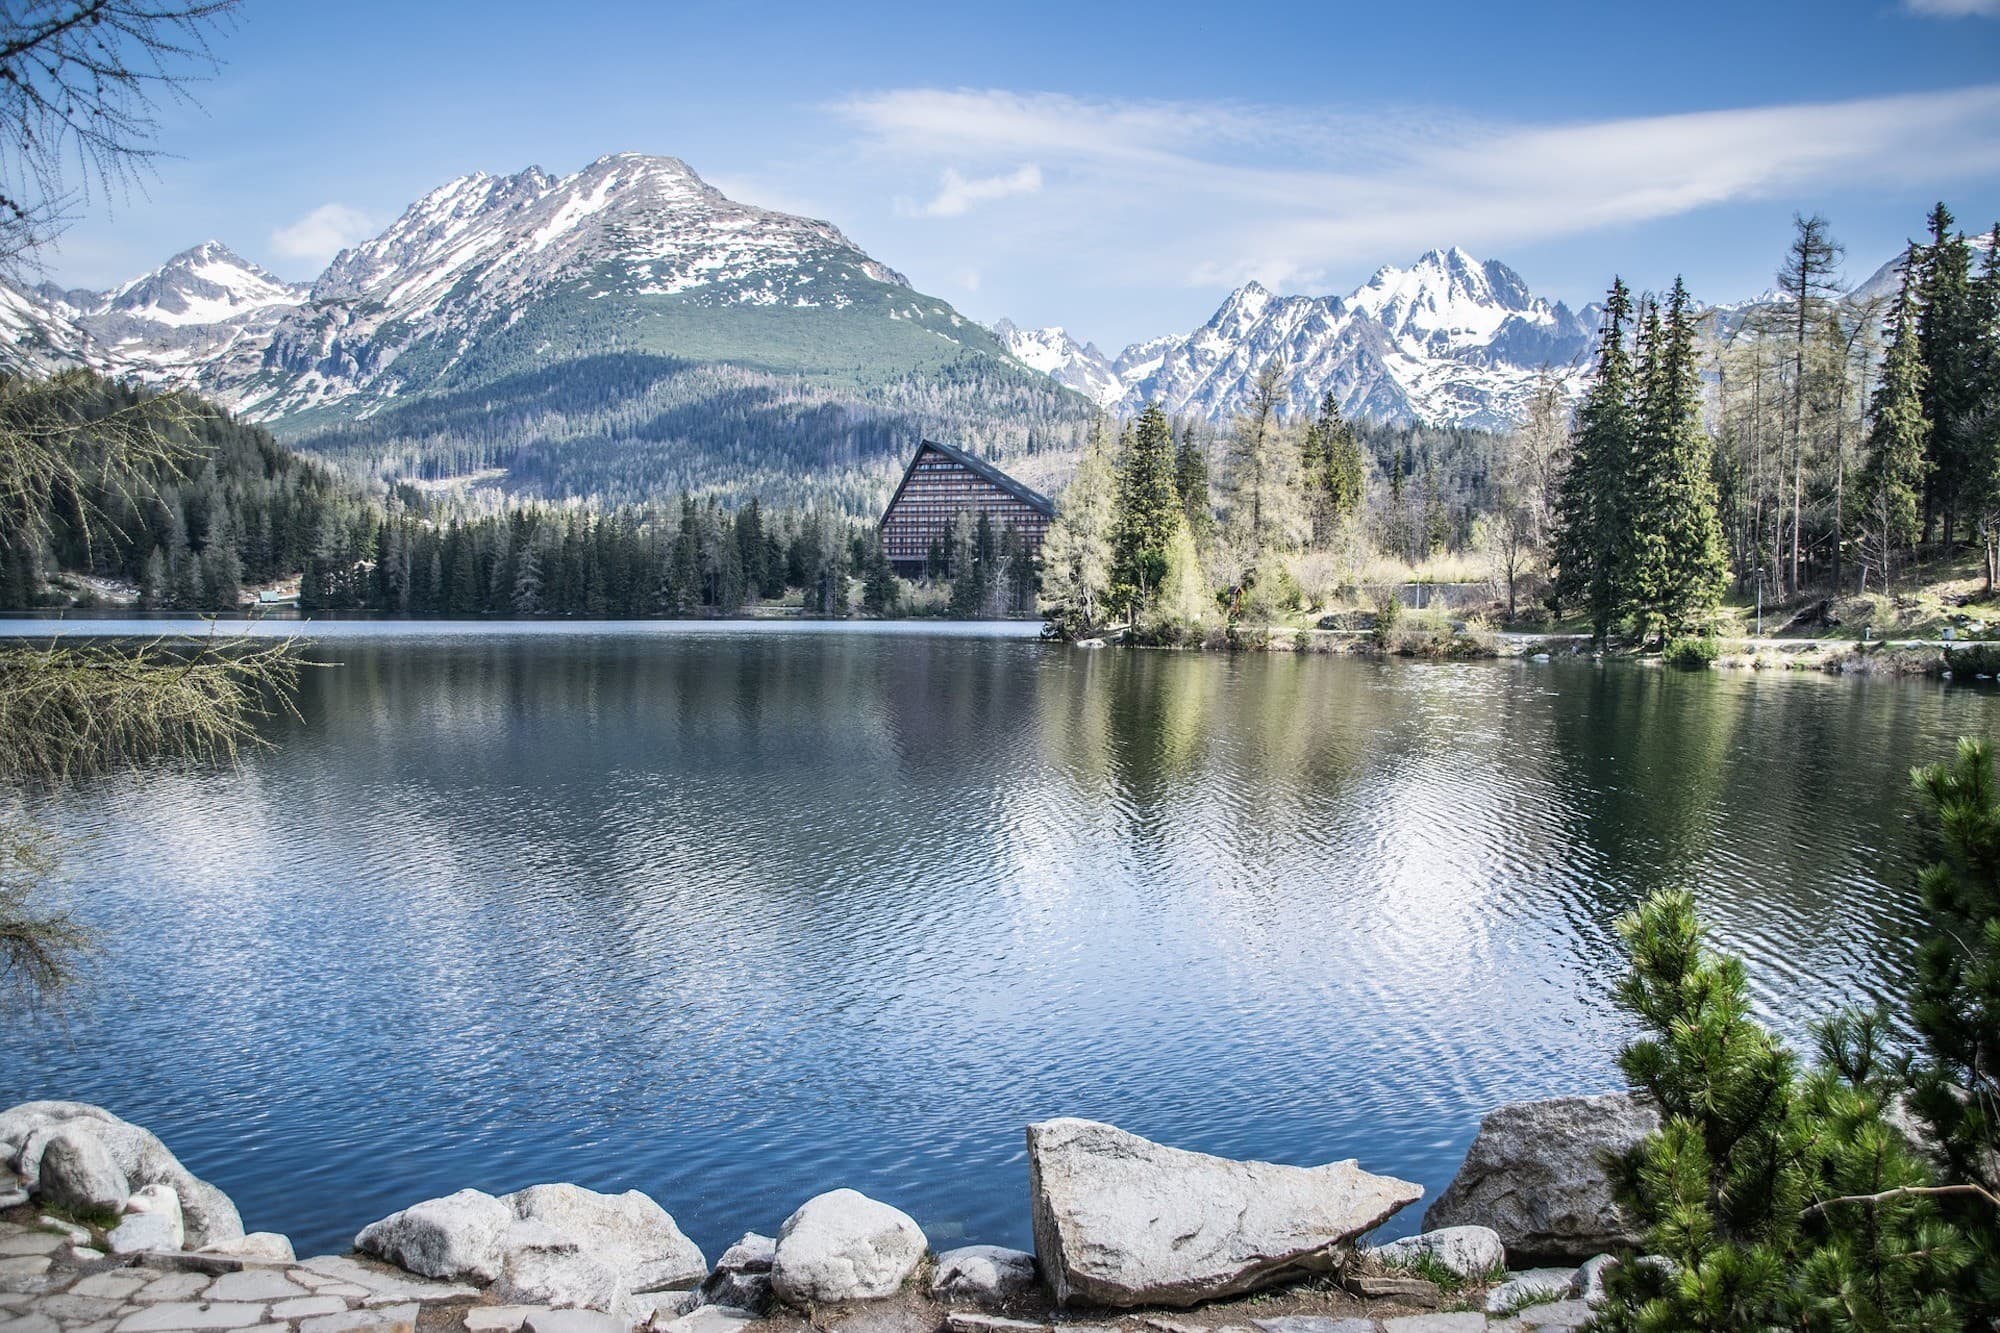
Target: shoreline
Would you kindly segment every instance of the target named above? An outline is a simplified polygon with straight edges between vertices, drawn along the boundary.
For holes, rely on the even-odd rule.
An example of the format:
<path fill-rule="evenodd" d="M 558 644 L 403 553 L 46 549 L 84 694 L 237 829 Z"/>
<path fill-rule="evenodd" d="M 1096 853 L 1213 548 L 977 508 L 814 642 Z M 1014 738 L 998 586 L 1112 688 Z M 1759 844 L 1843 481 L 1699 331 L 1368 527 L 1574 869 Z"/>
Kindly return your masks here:
<path fill-rule="evenodd" d="M 748 1231 L 711 1265 L 658 1202 L 634 1190 L 613 1196 L 559 1182 L 496 1196 L 472 1189 L 414 1203 L 361 1229 L 348 1252 L 299 1258 L 285 1235 L 246 1232 L 232 1200 L 186 1170 L 158 1138 L 100 1108 L 77 1102 L 29 1102 L 0 1113 L 0 1325 L 14 1333 L 816 1333 L 1240 1333 L 1516 1333 L 1580 1327 L 1604 1298 L 1604 1272 L 1637 1253 L 1600 1161 L 1659 1128 L 1649 1103 L 1622 1092 L 1504 1105 L 1486 1116 L 1458 1174 L 1425 1214 L 1422 1234 L 1374 1245 L 1372 1233 L 1425 1190 L 1346 1160 L 1313 1167 L 1235 1160 L 1169 1147 L 1092 1120 L 1056 1119 L 1026 1126 L 1034 1252 L 971 1243 L 940 1251 L 906 1213 L 847 1188 L 805 1201 L 770 1236 Z M 1566 1221 L 1552 1233 L 1547 1218 L 1559 1203 Z"/>

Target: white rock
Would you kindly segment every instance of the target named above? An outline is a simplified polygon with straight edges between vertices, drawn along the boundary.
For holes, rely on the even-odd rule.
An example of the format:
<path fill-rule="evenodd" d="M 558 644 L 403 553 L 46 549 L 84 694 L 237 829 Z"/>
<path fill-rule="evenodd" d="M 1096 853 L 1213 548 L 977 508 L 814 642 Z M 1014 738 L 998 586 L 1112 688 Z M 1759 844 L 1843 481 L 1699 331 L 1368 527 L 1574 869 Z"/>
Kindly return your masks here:
<path fill-rule="evenodd" d="M 468 1280 L 489 1284 L 500 1276 L 502 1264 L 501 1237 L 517 1219 L 512 1209 L 498 1198 L 474 1189 L 464 1189 L 448 1196 L 422 1201 L 367 1226 L 355 1237 L 355 1248 L 420 1276 L 446 1280 Z"/>
<path fill-rule="evenodd" d="M 931 1286 L 933 1296 L 942 1300 L 957 1299 L 982 1304 L 998 1304 L 1020 1297 L 1034 1288 L 1037 1276 L 1035 1256 L 1028 1252 L 996 1246 L 977 1245 L 958 1248 L 939 1254 Z"/>
<path fill-rule="evenodd" d="M 1483 1333 L 1487 1328 L 1486 1316 L 1477 1313 L 1455 1312 L 1404 1316 L 1382 1320 L 1383 1333 Z"/>
<path fill-rule="evenodd" d="M 241 1218 L 232 1202 L 220 1190 L 191 1174 L 155 1135 L 98 1107 L 78 1102 L 42 1101 L 22 1104 L 0 1113 L 0 1165 L 11 1166 L 30 1193 L 38 1191 L 43 1156 L 52 1137 L 62 1129 L 80 1130 L 98 1139 L 132 1192 L 156 1183 L 171 1188 L 181 1201 L 187 1243 L 198 1246 L 242 1236 Z"/>
<path fill-rule="evenodd" d="M 102 1139 L 81 1125 L 72 1123 L 56 1126 L 43 1142 L 39 1163 L 39 1196 L 48 1204 L 76 1211 L 121 1211 L 131 1191 L 124 1174 L 117 1167 Z"/>
<path fill-rule="evenodd" d="M 1369 1253 L 1391 1267 L 1405 1267 L 1427 1255 L 1460 1278 L 1478 1277 L 1504 1265 L 1506 1258 L 1504 1247 L 1496 1231 L 1482 1226 L 1462 1226 L 1446 1228 L 1392 1241 L 1371 1249 Z"/>
<path fill-rule="evenodd" d="M 517 1220 L 503 1233 L 500 1243 L 502 1253 L 501 1274 L 491 1289 L 493 1295 L 506 1303 L 544 1307 L 584 1308 L 607 1312 L 615 1308 L 626 1292 L 620 1270 L 595 1253 L 585 1251 L 574 1237 L 537 1221 Z"/>
<path fill-rule="evenodd" d="M 502 1200 L 520 1220 L 540 1223 L 574 1240 L 583 1253 L 617 1271 L 624 1289 L 635 1292 L 694 1286 L 707 1276 L 708 1268 L 700 1249 L 680 1231 L 672 1216 L 653 1199 L 635 1190 L 613 1196 L 561 1183 L 534 1186 L 508 1195 Z"/>
<path fill-rule="evenodd" d="M 779 1300 L 797 1306 L 877 1299 L 895 1294 L 914 1273 L 927 1251 L 927 1241 L 915 1221 L 900 1211 L 848 1188 L 824 1193 L 806 1202 L 788 1218 L 778 1234 L 772 1270 L 773 1293 Z"/>
<path fill-rule="evenodd" d="M 1576 1272 L 1574 1286 L 1579 1295 L 1589 1304 L 1594 1306 L 1603 1304 L 1608 1297 L 1605 1284 L 1608 1273 L 1619 1265 L 1619 1260 L 1614 1256 L 1607 1254 L 1596 1256 L 1582 1264 Z"/>
<path fill-rule="evenodd" d="M 1565 1300 L 1576 1294 L 1577 1270 L 1560 1268 L 1545 1268 L 1512 1273 L 1508 1280 L 1490 1289 L 1485 1300 L 1485 1308 L 1489 1314 L 1500 1314 L 1529 1303 Z"/>
<path fill-rule="evenodd" d="M 295 1261 L 296 1256 L 291 1240 L 280 1233 L 268 1232 L 254 1232 L 233 1240 L 212 1243 L 200 1247 L 200 1252 L 250 1259 L 267 1260 L 289 1263 Z"/>
<path fill-rule="evenodd" d="M 128 1254 L 149 1251 L 174 1251 L 182 1249 L 186 1241 L 181 1202 L 176 1192 L 166 1185 L 154 1184 L 144 1187 L 131 1195 L 126 1204 L 128 1215 L 109 1234 L 107 1239 L 113 1254 Z"/>
<path fill-rule="evenodd" d="M 1506 1104 L 1486 1116 L 1459 1172 L 1424 1217 L 1425 1229 L 1479 1224 L 1496 1230 L 1508 1253 L 1519 1258 L 1581 1261 L 1596 1254 L 1640 1243 L 1636 1229 L 1624 1219 L 1615 1200 L 1602 1157 L 1628 1151 L 1660 1125 L 1656 1110 L 1627 1092 Z"/>
<path fill-rule="evenodd" d="M 769 1272 L 775 1260 L 777 1241 L 773 1238 L 752 1232 L 747 1233 L 725 1251 L 716 1264 L 716 1271 L 742 1273 Z"/>
<path fill-rule="evenodd" d="M 765 1313 L 772 1301 L 771 1267 L 775 1259 L 776 1239 L 755 1233 L 747 1233 L 720 1256 L 714 1269 L 698 1288 L 688 1293 L 688 1300 L 676 1309 L 676 1313 L 689 1313 L 704 1304 Z"/>
<path fill-rule="evenodd" d="M 1353 1160 L 1309 1168 L 1232 1160 L 1166 1147 L 1104 1124 L 1075 1118 L 1030 1125 L 1027 1132 L 1034 1233 L 1041 1272 L 1060 1305 L 1078 1300 L 1108 1306 L 1159 1305 L 1187 1306 L 1332 1269 L 1350 1242 L 1422 1195 L 1419 1185 L 1362 1171 Z"/>
<path fill-rule="evenodd" d="M 44 1213 L 36 1219 L 36 1225 L 45 1230 L 53 1232 L 74 1244 L 88 1244 L 91 1238 L 91 1233 L 88 1229 Z"/>

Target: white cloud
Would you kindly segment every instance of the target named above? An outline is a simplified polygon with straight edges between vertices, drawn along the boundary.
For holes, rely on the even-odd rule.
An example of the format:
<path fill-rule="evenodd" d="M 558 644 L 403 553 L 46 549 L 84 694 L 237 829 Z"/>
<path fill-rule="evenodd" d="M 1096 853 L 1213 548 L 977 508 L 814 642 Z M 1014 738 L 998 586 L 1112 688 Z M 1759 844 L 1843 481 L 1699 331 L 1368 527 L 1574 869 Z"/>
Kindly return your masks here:
<path fill-rule="evenodd" d="M 1911 13 L 1934 17 L 2000 17 L 2000 0 L 1904 0 L 1904 8 Z"/>
<path fill-rule="evenodd" d="M 1027 176 L 971 177 L 1029 157 L 1039 162 L 1035 243 L 1073 245 L 1132 283 L 1308 283 L 1329 271 L 1451 242 L 1487 248 L 1537 242 L 1669 217 L 1724 203 L 1773 197 L 1808 199 L 1814 190 L 1898 182 L 1938 183 L 2000 169 L 2000 84 L 1942 92 L 1540 126 L 1493 125 L 1411 110 L 1359 116 L 1219 103 L 1096 100 L 1012 91 L 911 89 L 855 97 L 837 106 L 888 172 L 947 162 L 945 187 L 924 211 L 952 217 L 988 195 L 979 191 Z"/>
<path fill-rule="evenodd" d="M 280 254 L 290 258 L 323 262 L 331 259 L 341 250 L 373 236 L 378 228 L 362 211 L 340 203 L 327 203 L 316 208 L 290 225 L 279 228 L 272 233 L 271 246 Z"/>
<path fill-rule="evenodd" d="M 963 216 L 976 205 L 1015 196 L 1038 193 L 1044 183 L 1039 165 L 1028 163 L 1010 173 L 969 179 L 954 168 L 946 168 L 942 174 L 938 193 L 930 201 L 913 210 L 920 216 L 942 218 Z"/>

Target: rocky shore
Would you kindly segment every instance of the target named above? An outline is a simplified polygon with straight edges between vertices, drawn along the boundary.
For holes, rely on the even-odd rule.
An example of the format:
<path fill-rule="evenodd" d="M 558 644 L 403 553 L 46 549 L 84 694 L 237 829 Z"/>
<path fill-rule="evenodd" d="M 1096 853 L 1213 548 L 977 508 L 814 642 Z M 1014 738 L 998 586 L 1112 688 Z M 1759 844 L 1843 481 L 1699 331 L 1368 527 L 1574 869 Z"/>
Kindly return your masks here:
<path fill-rule="evenodd" d="M 933 1253 L 918 1223 L 891 1205 L 842 1188 L 808 1199 L 770 1235 L 748 1232 L 711 1264 L 660 1203 L 635 1190 L 614 1196 L 556 1182 L 497 1196 L 470 1189 L 413 1204 L 360 1230 L 350 1254 L 297 1258 L 287 1237 L 246 1231 L 223 1191 L 193 1176 L 156 1136 L 97 1107 L 38 1101 L 0 1112 L 0 1333 L 860 1333 L 1521 1333 L 1586 1325 L 1610 1265 L 1634 1261 L 1637 1243 L 1614 1205 L 1603 1162 L 1657 1126 L 1651 1110 L 1625 1093 L 1510 1104 L 1487 1116 L 1458 1176 L 1427 1212 L 1424 1233 L 1374 1246 L 1366 1237 L 1424 1191 L 1349 1160 L 1311 1168 L 1231 1160 L 1165 1146 L 1098 1122 L 1063 1118 L 1027 1127 L 1034 1253 L 980 1244 Z"/>

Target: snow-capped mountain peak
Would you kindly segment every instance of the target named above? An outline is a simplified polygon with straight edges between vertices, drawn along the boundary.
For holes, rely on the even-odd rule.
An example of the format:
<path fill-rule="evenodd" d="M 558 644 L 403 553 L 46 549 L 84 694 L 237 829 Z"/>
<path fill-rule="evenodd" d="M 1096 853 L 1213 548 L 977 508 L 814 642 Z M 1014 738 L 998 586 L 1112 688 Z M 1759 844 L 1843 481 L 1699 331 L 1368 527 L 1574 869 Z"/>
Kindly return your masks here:
<path fill-rule="evenodd" d="M 114 315 L 171 327 L 217 324 L 268 308 L 297 306 L 305 297 L 305 288 L 284 282 L 241 257 L 220 242 L 209 240 L 175 255 L 161 267 L 117 287 L 83 310 L 84 314 L 98 316 Z"/>
<path fill-rule="evenodd" d="M 1274 357 L 1286 366 L 1290 412 L 1309 411 L 1331 390 L 1349 415 L 1499 427 L 1513 421 L 1545 366 L 1577 384 L 1595 332 L 1589 323 L 1562 305 L 1535 298 L 1517 272 L 1495 260 L 1480 261 L 1459 246 L 1427 251 L 1408 268 L 1386 265 L 1349 296 L 1279 296 L 1254 280 L 1231 292 L 1208 321 L 1188 335 L 1157 338 L 1129 347 L 1108 367 L 1123 392 L 1114 395 L 1109 384 L 1085 392 L 1125 413 L 1156 400 L 1172 412 L 1225 418 L 1239 409 L 1259 370 Z M 1036 350 L 1023 358 L 1076 388 L 1097 383 L 1103 367 L 1076 354 L 1074 339 L 1059 330 L 1022 331 L 1009 327 L 1009 344 Z"/>
<path fill-rule="evenodd" d="M 1126 388 L 1112 362 L 1093 344 L 1079 344 L 1059 325 L 1024 331 L 1004 317 L 992 326 L 992 331 L 1014 358 L 1091 398 L 1101 406 L 1109 406 L 1123 396 Z"/>

